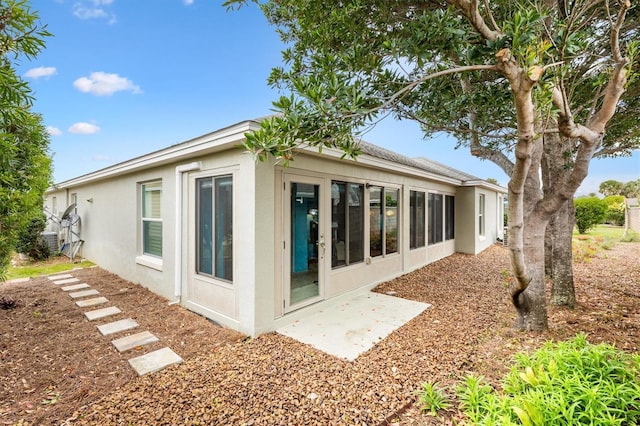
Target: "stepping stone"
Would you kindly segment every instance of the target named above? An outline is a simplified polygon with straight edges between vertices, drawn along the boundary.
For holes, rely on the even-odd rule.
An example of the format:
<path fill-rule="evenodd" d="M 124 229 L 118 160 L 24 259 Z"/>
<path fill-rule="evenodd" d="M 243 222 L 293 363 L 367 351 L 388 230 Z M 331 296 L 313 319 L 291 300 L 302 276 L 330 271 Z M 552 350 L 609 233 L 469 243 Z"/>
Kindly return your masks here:
<path fill-rule="evenodd" d="M 139 376 L 161 370 L 170 365 L 181 363 L 184 360 L 169 348 L 166 347 L 129 360 L 129 363 Z"/>
<path fill-rule="evenodd" d="M 54 275 L 48 276 L 49 280 L 59 280 L 67 278 L 71 278 L 74 277 L 70 274 L 57 274 L 59 275 Z"/>
<path fill-rule="evenodd" d="M 53 281 L 53 284 L 58 285 L 68 284 L 75 283 L 79 282 L 80 280 L 76 278 L 66 278 L 68 279 L 57 280 Z"/>
<path fill-rule="evenodd" d="M 91 321 L 103 318 L 109 316 L 117 314 L 123 312 L 119 308 L 115 307 L 107 307 L 109 308 L 104 308 L 96 310 L 85 312 L 85 315 L 88 320 Z"/>
<path fill-rule="evenodd" d="M 13 284 L 22 283 L 30 281 L 30 277 L 25 277 L 27 278 L 18 278 L 6 281 L 7 284 Z"/>
<path fill-rule="evenodd" d="M 89 307 L 98 305 L 103 304 L 108 302 L 108 299 L 105 297 L 96 297 L 98 298 L 87 299 L 75 302 L 78 307 Z"/>
<path fill-rule="evenodd" d="M 125 319 L 101 325 L 97 327 L 102 335 L 107 335 L 135 328 L 140 325 L 134 320 L 130 318 Z"/>
<path fill-rule="evenodd" d="M 61 287 L 61 290 L 66 292 L 69 291 L 78 290 L 91 287 L 89 285 L 85 283 L 80 283 L 82 284 L 77 284 L 69 286 Z"/>
<path fill-rule="evenodd" d="M 120 352 L 124 352 L 131 349 L 151 343 L 158 341 L 159 339 L 154 335 L 148 331 L 144 331 L 139 333 L 113 340 L 112 343 L 116 348 Z"/>
<path fill-rule="evenodd" d="M 99 294 L 99 291 L 94 289 L 89 289 L 91 290 L 85 290 L 76 292 L 68 293 L 71 298 L 74 299 L 90 296 L 96 295 Z"/>

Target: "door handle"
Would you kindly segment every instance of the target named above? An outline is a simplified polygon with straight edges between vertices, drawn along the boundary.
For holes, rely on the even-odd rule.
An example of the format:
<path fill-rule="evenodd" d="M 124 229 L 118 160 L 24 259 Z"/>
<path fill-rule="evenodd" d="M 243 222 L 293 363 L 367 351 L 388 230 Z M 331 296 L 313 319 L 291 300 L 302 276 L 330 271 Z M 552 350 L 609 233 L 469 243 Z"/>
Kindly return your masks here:
<path fill-rule="evenodd" d="M 324 259 L 326 245 L 324 240 L 324 236 L 322 234 L 320 237 L 320 240 L 318 244 L 322 251 L 321 252 L 321 256 L 320 254 L 321 259 Z"/>

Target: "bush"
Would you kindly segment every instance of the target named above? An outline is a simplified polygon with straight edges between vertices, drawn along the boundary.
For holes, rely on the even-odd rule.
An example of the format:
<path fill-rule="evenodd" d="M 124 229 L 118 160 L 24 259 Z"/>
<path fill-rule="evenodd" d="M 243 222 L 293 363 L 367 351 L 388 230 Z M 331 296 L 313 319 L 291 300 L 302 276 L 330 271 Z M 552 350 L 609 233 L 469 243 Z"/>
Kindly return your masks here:
<path fill-rule="evenodd" d="M 596 197 L 583 197 L 574 199 L 576 225 L 580 234 L 583 234 L 596 225 L 604 222 L 607 210 L 607 204 L 602 200 Z"/>
<path fill-rule="evenodd" d="M 43 239 L 41 235 L 46 226 L 46 217 L 42 214 L 35 217 L 28 222 L 26 226 L 21 229 L 18 236 L 18 240 L 15 248 L 17 252 L 27 254 L 32 260 L 41 260 L 46 259 L 51 255 L 49 247 Z"/>
<path fill-rule="evenodd" d="M 605 197 L 603 201 L 607 204 L 607 209 L 605 218 L 605 222 L 611 224 L 611 225 L 622 226 L 625 224 L 625 200 L 624 196 L 618 195 L 614 195 Z"/>
<path fill-rule="evenodd" d="M 521 353 L 516 356 L 515 365 L 503 380 L 503 390 L 500 394 L 478 377 L 469 376 L 457 391 L 463 412 L 473 424 L 492 425 L 578 425 L 582 424 L 599 425 L 631 425 L 640 423 L 640 355 L 626 353 L 606 344 L 592 345 L 587 342 L 586 336 L 581 334 L 568 341 L 557 343 L 550 342 L 532 354 Z"/>

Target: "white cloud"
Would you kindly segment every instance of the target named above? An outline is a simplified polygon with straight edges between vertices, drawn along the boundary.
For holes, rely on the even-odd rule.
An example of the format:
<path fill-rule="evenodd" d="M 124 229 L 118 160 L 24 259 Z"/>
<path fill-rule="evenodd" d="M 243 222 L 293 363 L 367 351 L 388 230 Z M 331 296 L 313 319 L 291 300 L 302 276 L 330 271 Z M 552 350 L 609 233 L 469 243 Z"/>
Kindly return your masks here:
<path fill-rule="evenodd" d="M 47 125 L 46 130 L 48 134 L 53 136 L 57 136 L 62 134 L 62 132 L 59 128 L 52 126 L 48 126 Z"/>
<path fill-rule="evenodd" d="M 92 72 L 89 77 L 81 77 L 74 81 L 73 85 L 82 92 L 89 93 L 100 96 L 108 96 L 119 91 L 129 91 L 134 94 L 138 94 L 142 93 L 142 90 L 130 80 L 117 74 L 109 74 L 102 72 Z"/>
<path fill-rule="evenodd" d="M 92 134 L 96 133 L 100 131 L 99 127 L 93 124 L 84 122 L 78 122 L 69 127 L 68 131 L 71 133 L 80 134 Z"/>
<path fill-rule="evenodd" d="M 194 0 L 183 0 L 184 4 L 187 5 L 192 5 L 194 2 Z"/>
<path fill-rule="evenodd" d="M 112 24 L 116 22 L 116 15 L 103 8 L 102 6 L 108 6 L 112 4 L 114 0 L 91 0 L 89 1 L 82 1 L 78 2 L 73 5 L 73 15 L 83 20 L 90 19 L 107 19 L 109 24 Z"/>
<path fill-rule="evenodd" d="M 47 77 L 47 78 L 55 74 L 56 74 L 56 68 L 54 67 L 36 67 L 38 68 L 33 68 L 27 71 L 24 75 L 26 77 L 36 79 L 43 77 Z"/>

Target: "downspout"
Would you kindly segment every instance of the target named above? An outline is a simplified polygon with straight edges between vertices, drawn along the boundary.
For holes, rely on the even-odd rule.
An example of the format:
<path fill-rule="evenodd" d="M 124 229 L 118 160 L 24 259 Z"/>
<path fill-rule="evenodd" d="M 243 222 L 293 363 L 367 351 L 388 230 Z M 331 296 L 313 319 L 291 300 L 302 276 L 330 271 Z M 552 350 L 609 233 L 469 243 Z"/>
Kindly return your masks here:
<path fill-rule="evenodd" d="M 200 170 L 201 166 L 201 162 L 194 162 L 178 166 L 175 168 L 175 185 L 176 189 L 175 204 L 175 243 L 174 266 L 175 273 L 174 278 L 174 295 L 178 298 L 174 303 L 180 302 L 181 292 L 182 264 L 182 217 L 183 201 L 182 186 L 183 182 L 182 178 L 182 174 L 186 172 Z"/>

